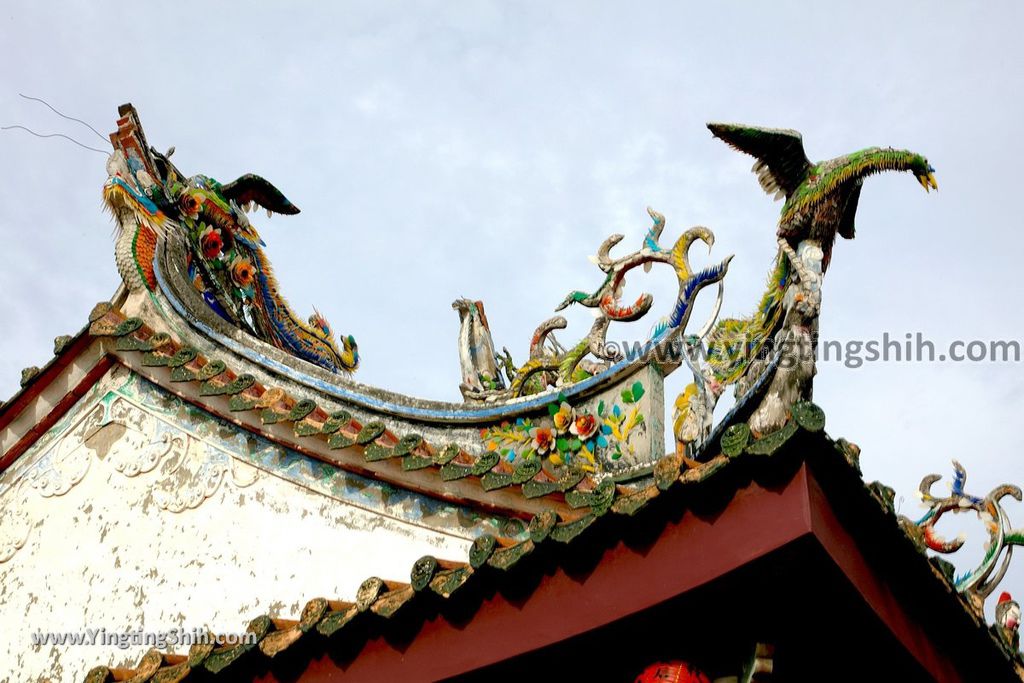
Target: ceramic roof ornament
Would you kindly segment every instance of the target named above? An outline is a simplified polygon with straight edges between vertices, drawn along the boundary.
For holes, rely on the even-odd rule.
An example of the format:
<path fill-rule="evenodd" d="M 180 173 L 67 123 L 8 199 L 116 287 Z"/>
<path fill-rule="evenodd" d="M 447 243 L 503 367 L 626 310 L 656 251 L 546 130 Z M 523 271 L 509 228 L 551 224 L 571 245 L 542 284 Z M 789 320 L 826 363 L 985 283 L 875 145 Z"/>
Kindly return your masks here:
<path fill-rule="evenodd" d="M 854 236 L 854 220 L 864 178 L 886 171 L 911 171 L 926 190 L 937 189 L 932 167 L 921 154 L 889 148 L 869 148 L 817 164 L 809 161 L 804 152 L 801 134 L 795 131 L 710 122 L 711 133 L 735 149 L 757 158 L 753 169 L 764 191 L 785 200 L 777 227 L 778 250 L 764 293 L 750 317 L 721 320 L 707 336 L 706 352 L 697 356 L 707 361 L 690 364 L 696 379 L 676 401 L 675 423 L 678 452 L 692 455 L 702 447 L 711 447 L 724 428 L 743 420 L 756 437 L 783 428 L 795 403 L 810 399 L 823 277 L 829 266 L 836 234 L 851 240 Z M 709 423 L 700 416 L 712 414 L 720 396 L 728 386 L 735 386 L 736 405 L 711 438 Z"/>
<path fill-rule="evenodd" d="M 653 327 L 649 340 L 640 353 L 644 362 L 665 358 L 670 353 L 658 352 L 677 342 L 686 328 L 698 294 L 708 286 L 721 283 L 727 273 L 731 255 L 717 264 L 696 271 L 691 267 L 689 252 L 695 242 L 703 242 L 710 249 L 714 243 L 714 233 L 701 225 L 684 231 L 671 248 L 664 248 L 657 242 L 665 226 L 665 217 L 652 209 L 647 209 L 654 225 L 648 230 L 640 249 L 615 258 L 609 252 L 625 238 L 620 234 L 612 235 L 601 244 L 593 260 L 605 276 L 595 291 L 571 291 L 556 308 L 556 313 L 574 304 L 593 309 L 595 320 L 589 332 L 569 348 L 564 348 L 554 336 L 553 331 L 566 328 L 567 320 L 559 315 L 547 319 L 538 325 L 531 338 L 528 361 L 517 367 L 506 347 L 501 356 L 496 355 L 481 303 L 460 299 L 452 304 L 460 315 L 459 353 L 463 378 L 460 388 L 466 401 L 503 401 L 577 383 L 610 372 L 626 359 L 619 348 L 608 344 L 607 335 L 611 322 L 635 322 L 647 315 L 653 304 L 653 296 L 643 292 L 633 304 L 621 301 L 628 273 L 639 267 L 648 272 L 655 263 L 670 266 L 678 279 L 678 295 L 672 306 Z M 712 315 L 698 336 L 705 336 L 720 308 L 723 292 L 721 285 Z M 508 387 L 498 370 L 499 366 L 507 377 Z"/>
<path fill-rule="evenodd" d="M 780 587 L 814 610 L 809 575 L 876 624 L 836 623 L 854 641 L 867 627 L 885 636 L 863 641 L 938 675 L 961 670 L 988 680 L 1024 667 L 1016 648 L 1020 607 L 1004 593 L 991 630 L 962 596 L 983 598 L 995 587 L 1021 534 L 1004 523 L 998 498 L 1021 493 L 1003 486 L 984 500 L 967 496 L 959 471 L 951 500 L 930 498 L 934 511 L 920 526 L 895 514 L 893 489 L 860 478 L 857 446 L 824 433 L 825 413 L 807 400 L 813 368 L 742 355 L 779 341 L 813 345 L 823 277 L 835 232 L 850 237 L 860 177 L 894 165 L 893 156 L 865 154 L 794 183 L 794 133 L 718 131 L 758 148 L 761 183 L 788 196 L 771 283 L 753 319 L 717 322 L 729 259 L 691 268 L 690 246 L 715 242 L 712 231 L 696 226 L 662 247 L 665 220 L 657 211 L 635 251 L 614 254 L 623 235 L 607 238 L 594 260 L 603 275 L 593 288 L 571 291 L 535 330 L 522 365 L 494 342 L 482 302 L 458 299 L 462 401 L 430 401 L 358 384 L 342 371 L 358 362 L 354 342 L 330 345 L 330 328 L 319 314 L 299 322 L 281 298 L 249 210 L 251 202 L 285 215 L 298 209 L 270 183 L 252 174 L 224 184 L 200 175 L 187 178 L 147 143 L 131 106 L 122 108 L 104 196 L 120 227 L 115 256 L 126 288 L 92 311 L 87 329 L 56 341 L 54 360 L 25 374 L 23 390 L 0 408 L 0 435 L 9 478 L 31 481 L 32 497 L 10 498 L 0 532 L 0 564 L 21 578 L 39 575 L 68 538 L 50 506 L 80 499 L 82 524 L 108 524 L 85 508 L 103 499 L 114 513 L 150 525 L 138 536 L 154 560 L 153 585 L 141 572 L 132 579 L 147 595 L 128 609 L 133 617 L 196 604 L 195 579 L 180 568 L 196 543 L 243 546 L 252 560 L 220 564 L 226 619 L 216 623 L 217 645 L 125 655 L 101 653 L 86 681 L 238 679 L 312 666 L 378 681 L 429 670 L 439 679 L 548 649 L 546 676 L 568 661 L 603 681 L 611 664 L 628 681 L 649 661 L 682 658 L 652 667 L 638 679 L 765 683 L 774 674 L 773 647 L 761 643 L 749 657 L 735 647 L 772 633 L 784 676 L 797 664 L 815 672 L 834 634 L 807 625 Z M 932 529 L 948 502 L 950 511 L 976 510 L 994 536 L 980 571 L 956 580 L 924 547 L 951 548 Z M 613 354 L 607 330 L 649 315 L 653 296 L 622 302 L 625 280 L 661 264 L 673 267 L 679 291 L 629 357 Z M 698 633 L 701 645 L 663 633 L 653 641 L 627 614 L 663 623 L 656 611 L 675 603 L 682 617 L 714 613 L 718 626 Z M 686 364 L 696 377 L 678 401 L 674 433 L 687 454 L 665 454 L 664 376 Z M 118 612 L 85 589 L 45 597 L 37 618 L 59 619 L 58 601 L 79 599 L 98 620 Z M 293 519 L 281 504 L 307 499 L 313 510 L 361 509 L 360 519 L 338 514 L 330 527 Z M 105 568 L 102 535 L 90 533 L 73 559 L 98 577 Z M 239 533 L 220 525 L 250 499 L 274 514 Z M 590 308 L 597 321 L 561 345 L 568 306 Z M 711 314 L 697 331 L 687 325 L 698 295 L 715 283 L 718 291 Z M 589 636 L 600 628 L 644 649 L 595 653 Z M 718 395 L 732 384 L 741 404 L 715 427 L 712 418 Z M 683 603 L 673 600 L 722 578 L 739 590 L 694 591 Z M 251 639 L 227 643 L 235 614 Z M 137 498 L 94 492 L 112 482 Z M 307 581 L 325 565 L 330 569 L 325 587 Z M 875 662 L 860 658 L 846 664 L 872 674 Z M 565 615 L 535 629 L 537 614 Z M 271 605 L 283 596 L 295 604 L 288 612 Z M 721 347 L 749 333 L 753 344 Z M 339 563 L 318 554 L 341 548 Z M 714 351 L 706 364 L 697 353 L 706 345 Z"/>
<path fill-rule="evenodd" d="M 342 335 L 340 347 L 328 322 L 316 311 L 304 322 L 284 300 L 264 249 L 265 245 L 248 215 L 257 208 L 265 209 L 268 217 L 274 214 L 292 215 L 300 210 L 266 179 L 248 173 L 225 185 L 204 175 L 185 177 L 170 160 L 173 148 L 165 155 L 148 146 L 134 107 L 121 106 L 117 132 L 110 135 L 115 150 L 107 163 L 108 177 L 103 193 L 105 204 L 114 215 L 117 233 L 115 252 L 118 269 L 127 287 L 133 292 L 155 291 L 159 285 L 156 264 L 157 239 L 174 234 L 186 247 L 183 263 L 177 263 L 213 314 L 251 335 L 332 372 L 351 372 L 358 366 L 359 356 L 354 337 Z"/>
<path fill-rule="evenodd" d="M 1015 652 L 1019 650 L 1019 629 L 1021 621 L 1021 609 L 1019 603 L 1013 600 L 1009 592 L 1003 592 L 1000 596 L 995 609 L 995 616 L 996 620 L 995 627 L 997 632 L 1007 646 Z"/>
<path fill-rule="evenodd" d="M 973 496 L 965 491 L 967 471 L 959 462 L 953 461 L 954 475 L 949 496 L 937 497 L 931 493 L 932 486 L 941 479 L 940 475 L 932 474 L 925 477 L 920 484 L 919 493 L 928 510 L 915 524 L 923 531 L 923 539 L 928 548 L 938 553 L 949 554 L 958 551 L 967 540 L 963 535 L 951 540 L 944 539 L 936 530 L 937 523 L 947 513 L 959 514 L 973 512 L 984 525 L 988 535 L 983 558 L 976 568 L 956 577 L 954 581 L 957 590 L 966 595 L 979 613 L 983 611 L 984 603 L 1004 578 L 1010 563 L 1014 546 L 1024 545 L 1024 529 L 1014 528 L 1001 502 L 1006 496 L 1022 501 L 1022 490 L 1015 485 L 1005 484 L 996 488 L 984 497 Z M 1019 624 L 1019 616 L 1013 622 Z"/>

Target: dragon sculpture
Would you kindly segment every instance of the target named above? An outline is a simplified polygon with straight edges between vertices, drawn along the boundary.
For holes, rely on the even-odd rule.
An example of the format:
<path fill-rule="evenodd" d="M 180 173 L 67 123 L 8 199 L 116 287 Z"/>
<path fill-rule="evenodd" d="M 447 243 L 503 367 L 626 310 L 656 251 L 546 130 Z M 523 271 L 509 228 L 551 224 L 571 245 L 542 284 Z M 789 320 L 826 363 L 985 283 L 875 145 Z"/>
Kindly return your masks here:
<path fill-rule="evenodd" d="M 676 400 L 673 421 L 678 451 L 692 450 L 711 437 L 711 416 L 725 387 L 735 385 L 736 405 L 720 427 L 745 416 L 754 434 L 773 431 L 784 425 L 794 402 L 810 398 L 822 277 L 829 267 L 836 234 L 851 240 L 854 236 L 854 220 L 864 178 L 886 171 L 911 171 L 926 190 L 937 189 L 934 170 L 922 154 L 889 148 L 870 148 L 816 164 L 807 160 L 799 132 L 711 122 L 710 131 L 733 148 L 757 158 L 753 169 L 763 190 L 785 200 L 777 228 L 778 251 L 764 293 L 753 314 L 747 318 L 722 320 L 710 331 L 703 354 L 686 354 L 695 379 Z M 690 362 L 693 355 L 703 355 L 704 362 Z M 694 350 L 705 341 L 699 339 L 690 342 Z"/>
<path fill-rule="evenodd" d="M 175 231 L 185 236 L 188 246 L 187 275 L 210 309 L 219 317 L 267 343 L 334 372 L 352 372 L 359 364 L 358 348 L 352 336 L 342 336 L 340 348 L 328 323 L 317 311 L 303 322 L 282 297 L 270 263 L 262 250 L 265 245 L 247 214 L 256 207 L 264 208 L 269 218 L 273 213 L 289 215 L 300 212 L 274 185 L 259 176 L 248 174 L 224 185 L 204 175 L 184 176 L 170 160 L 173 148 L 163 155 L 147 145 L 134 108 L 126 104 L 119 109 L 118 131 L 110 135 L 114 150 L 107 163 L 108 178 L 103 191 L 105 205 L 114 214 L 117 232 L 115 253 L 118 269 L 129 291 L 136 293 L 156 290 L 157 278 L 154 262 L 158 237 Z"/>
<path fill-rule="evenodd" d="M 685 231 L 669 248 L 660 245 L 666 219 L 649 208 L 652 222 L 637 250 L 616 258 L 611 252 L 625 237 L 615 234 L 602 243 L 594 260 L 604 277 L 595 290 L 572 290 L 555 309 L 556 313 L 574 305 L 590 308 L 597 317 L 589 331 L 573 345 L 563 347 L 553 333 L 568 326 L 561 314 L 547 319 L 534 331 L 527 360 L 517 367 L 507 349 L 497 354 L 482 303 L 461 299 L 452 304 L 460 316 L 459 354 L 462 376 L 460 387 L 465 402 L 514 404 L 522 397 L 596 380 L 602 385 L 652 363 L 664 375 L 686 363 L 695 379 L 676 399 L 673 425 L 678 451 L 694 457 L 719 431 L 744 421 L 756 436 L 783 427 L 795 402 L 810 398 L 822 279 L 829 266 L 836 235 L 851 239 L 863 179 L 884 171 L 911 171 L 926 190 L 937 189 L 932 167 L 923 156 L 909 151 L 873 148 L 815 164 L 807 160 L 799 132 L 713 123 L 710 132 L 734 148 L 757 158 L 753 168 L 763 189 L 785 200 L 777 228 L 778 249 L 765 292 L 751 317 L 717 320 L 730 258 L 699 271 L 690 267 L 690 249 L 698 240 L 711 249 L 715 235 L 700 225 Z M 148 145 L 133 107 L 122 106 L 103 195 L 117 222 L 116 262 L 130 294 L 144 302 L 162 288 L 163 264 L 174 271 L 172 288 L 194 300 L 197 307 L 187 306 L 189 318 L 228 324 L 285 352 L 336 373 L 350 373 L 359 363 L 358 348 L 352 336 L 342 336 L 339 344 L 326 320 L 317 311 L 304 322 L 283 299 L 260 237 L 248 214 L 256 205 L 271 214 L 296 214 L 299 209 L 269 182 L 250 173 L 225 184 L 203 175 L 184 176 L 171 161 L 173 148 L 163 155 Z M 670 265 L 678 282 L 678 295 L 666 315 L 655 324 L 648 340 L 629 357 L 606 339 L 610 324 L 633 322 L 649 314 L 654 298 L 646 292 L 630 303 L 622 300 L 628 274 L 639 267 L 648 272 L 655 264 Z M 685 334 L 696 297 L 705 287 L 718 283 L 718 295 L 711 317 L 697 334 Z M 737 403 L 716 428 L 712 420 L 720 395 L 732 385 Z"/>

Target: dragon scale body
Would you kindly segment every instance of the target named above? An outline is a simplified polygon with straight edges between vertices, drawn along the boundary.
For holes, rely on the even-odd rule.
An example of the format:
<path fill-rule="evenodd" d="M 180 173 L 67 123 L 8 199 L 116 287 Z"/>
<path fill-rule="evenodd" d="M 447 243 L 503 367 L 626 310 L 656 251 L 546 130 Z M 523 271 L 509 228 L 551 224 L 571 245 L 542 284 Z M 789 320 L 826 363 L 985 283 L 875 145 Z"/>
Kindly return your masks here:
<path fill-rule="evenodd" d="M 158 287 L 154 267 L 158 240 L 166 236 L 182 237 L 187 245 L 189 279 L 215 315 L 286 352 L 334 372 L 350 372 L 358 366 L 358 351 L 352 336 L 343 337 L 340 349 L 328 324 L 317 312 L 305 323 L 298 318 L 280 294 L 260 237 L 245 213 L 256 204 L 271 213 L 293 214 L 299 211 L 278 189 L 261 177 L 247 174 L 226 185 L 204 175 L 186 177 L 168 160 L 173 149 L 163 156 L 147 144 L 134 108 L 125 104 L 119 111 L 118 130 L 110 136 L 115 149 L 107 163 L 108 178 L 103 191 L 104 202 L 113 214 L 119 231 L 114 251 L 119 272 L 130 291 L 155 291 Z"/>
<path fill-rule="evenodd" d="M 338 364 L 336 351 L 324 336 L 311 326 L 303 322 L 294 312 L 279 292 L 279 287 L 271 269 L 271 265 L 261 250 L 256 250 L 253 255 L 257 268 L 256 282 L 258 287 L 258 294 L 255 307 L 259 312 L 258 321 L 263 331 L 275 340 L 275 345 L 295 355 L 337 372 L 344 368 Z"/>

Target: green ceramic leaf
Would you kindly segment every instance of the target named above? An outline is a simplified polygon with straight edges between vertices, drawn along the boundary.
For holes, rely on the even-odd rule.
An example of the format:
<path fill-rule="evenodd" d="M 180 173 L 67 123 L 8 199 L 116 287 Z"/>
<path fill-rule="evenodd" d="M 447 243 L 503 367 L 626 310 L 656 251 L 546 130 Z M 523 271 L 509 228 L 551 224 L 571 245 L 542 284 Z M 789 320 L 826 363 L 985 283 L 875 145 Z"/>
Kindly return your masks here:
<path fill-rule="evenodd" d="M 632 391 L 629 389 L 621 391 L 621 397 L 624 403 L 631 404 L 635 401 Z"/>
<path fill-rule="evenodd" d="M 645 393 L 645 389 L 640 381 L 636 381 L 632 386 L 632 393 L 634 401 L 639 401 Z"/>

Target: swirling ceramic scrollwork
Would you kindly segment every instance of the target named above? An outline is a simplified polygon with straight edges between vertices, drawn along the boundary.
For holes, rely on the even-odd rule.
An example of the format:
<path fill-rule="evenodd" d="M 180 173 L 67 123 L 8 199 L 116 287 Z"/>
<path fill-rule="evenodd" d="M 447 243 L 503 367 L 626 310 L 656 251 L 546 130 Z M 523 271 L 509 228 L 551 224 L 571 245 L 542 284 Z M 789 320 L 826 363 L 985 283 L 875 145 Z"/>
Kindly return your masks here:
<path fill-rule="evenodd" d="M 942 537 L 934 528 L 945 513 L 960 514 L 972 511 L 983 524 L 989 537 L 986 543 L 984 556 L 977 567 L 954 579 L 957 590 L 967 595 L 977 605 L 981 606 L 1003 579 L 1009 566 L 1014 546 L 1024 545 L 1024 529 L 1013 528 L 1000 500 L 1008 496 L 1021 501 L 1023 492 L 1016 485 L 1005 484 L 997 487 L 984 497 L 969 495 L 964 489 L 967 479 L 966 469 L 958 462 L 953 460 L 954 475 L 950 495 L 942 498 L 931 494 L 931 487 L 942 478 L 937 474 L 930 474 L 922 480 L 919 490 L 922 500 L 929 508 L 927 513 L 915 524 L 921 529 L 926 546 L 938 553 L 948 554 L 956 552 L 964 545 L 966 538 L 962 536 L 949 540 Z"/>
<path fill-rule="evenodd" d="M 714 243 L 714 234 L 701 225 L 686 230 L 669 249 L 658 244 L 666 218 L 652 209 L 647 210 L 654 224 L 646 233 L 641 248 L 620 257 L 613 257 L 610 252 L 625 238 L 621 233 L 610 236 L 600 246 L 593 261 L 604 274 L 603 282 L 594 291 L 571 291 L 556 308 L 557 312 L 575 304 L 592 309 L 596 318 L 587 334 L 569 348 L 564 347 L 554 338 L 554 330 L 567 328 L 567 320 L 559 315 L 543 321 L 532 334 L 528 360 L 517 367 L 506 347 L 501 356 L 496 353 L 482 302 L 459 298 L 452 305 L 460 314 L 459 352 L 462 375 L 461 392 L 467 401 L 503 401 L 544 391 L 551 387 L 565 387 L 593 376 L 611 372 L 615 363 L 624 359 L 621 351 L 606 342 L 611 322 L 633 322 L 645 316 L 654 304 L 652 295 L 644 292 L 632 303 L 621 302 L 628 273 L 639 267 L 648 272 L 654 264 L 671 265 L 678 281 L 678 295 L 671 308 L 655 325 L 642 361 L 654 359 L 659 349 L 677 340 L 685 329 L 698 293 L 711 284 L 722 283 L 732 256 L 697 273 L 690 267 L 689 252 L 694 242 L 701 241 L 710 249 Z M 711 318 L 700 334 L 706 334 L 721 304 L 722 289 L 719 285 L 718 299 Z"/>

